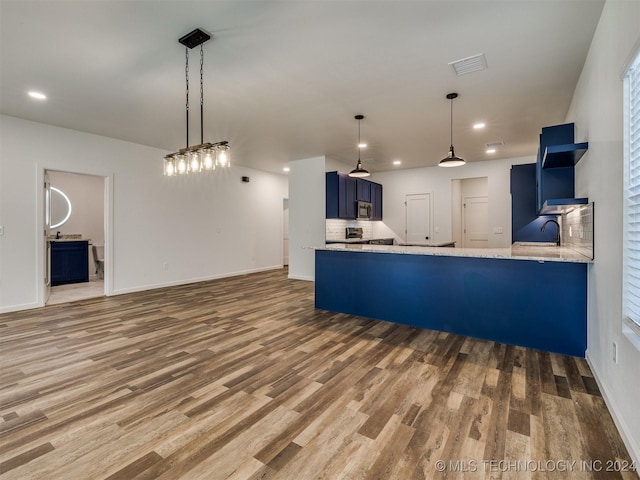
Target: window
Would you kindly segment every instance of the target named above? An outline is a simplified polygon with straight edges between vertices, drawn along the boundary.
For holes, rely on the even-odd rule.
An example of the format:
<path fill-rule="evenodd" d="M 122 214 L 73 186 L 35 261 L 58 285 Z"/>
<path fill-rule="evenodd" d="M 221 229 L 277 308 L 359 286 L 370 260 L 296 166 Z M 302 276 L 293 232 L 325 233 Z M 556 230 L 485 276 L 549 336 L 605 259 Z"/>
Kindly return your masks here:
<path fill-rule="evenodd" d="M 623 311 L 624 317 L 623 332 L 640 350 L 640 53 L 636 53 L 635 59 L 631 63 L 624 77 L 624 204 L 623 271 Z"/>

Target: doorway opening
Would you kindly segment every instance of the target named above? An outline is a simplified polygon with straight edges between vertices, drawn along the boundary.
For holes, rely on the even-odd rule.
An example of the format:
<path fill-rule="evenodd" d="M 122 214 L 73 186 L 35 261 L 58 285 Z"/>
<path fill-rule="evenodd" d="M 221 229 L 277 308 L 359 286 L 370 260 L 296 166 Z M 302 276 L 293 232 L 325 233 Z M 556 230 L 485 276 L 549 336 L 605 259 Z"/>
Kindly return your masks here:
<path fill-rule="evenodd" d="M 467 248 L 487 248 L 489 227 L 488 212 L 488 177 L 478 177 L 476 178 L 456 179 L 452 180 L 452 221 L 452 236 L 457 245 Z"/>
<path fill-rule="evenodd" d="M 49 170 L 44 171 L 44 218 L 45 222 L 44 261 L 44 304 L 49 305 L 89 298 L 104 296 L 107 291 L 104 278 L 105 268 L 106 212 L 105 191 L 106 177 L 93 175 Z"/>

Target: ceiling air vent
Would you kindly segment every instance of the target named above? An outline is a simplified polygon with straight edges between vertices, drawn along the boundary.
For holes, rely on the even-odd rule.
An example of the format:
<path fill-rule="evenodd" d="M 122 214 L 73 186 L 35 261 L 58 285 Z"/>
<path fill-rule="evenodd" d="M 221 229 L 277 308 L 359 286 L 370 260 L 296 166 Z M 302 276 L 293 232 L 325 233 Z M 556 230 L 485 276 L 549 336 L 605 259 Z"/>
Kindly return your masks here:
<path fill-rule="evenodd" d="M 449 63 L 449 64 L 457 75 L 461 75 L 469 73 L 476 71 L 483 70 L 487 68 L 486 58 L 484 54 L 478 54 L 473 56 L 472 56 L 455 61 Z"/>
<path fill-rule="evenodd" d="M 504 141 L 496 141 L 494 142 L 486 143 L 487 148 L 502 146 L 505 144 Z"/>

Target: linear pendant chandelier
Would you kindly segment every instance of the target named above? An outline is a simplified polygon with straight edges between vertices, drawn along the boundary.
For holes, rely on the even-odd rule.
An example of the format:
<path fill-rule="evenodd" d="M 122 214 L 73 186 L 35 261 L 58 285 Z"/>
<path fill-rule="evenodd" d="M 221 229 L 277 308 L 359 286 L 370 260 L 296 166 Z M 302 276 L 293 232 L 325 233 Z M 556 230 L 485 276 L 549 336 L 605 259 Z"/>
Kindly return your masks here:
<path fill-rule="evenodd" d="M 216 167 L 226 168 L 230 166 L 229 145 L 227 141 L 222 141 L 214 143 L 205 143 L 203 139 L 203 114 L 204 110 L 203 93 L 203 69 L 204 57 L 202 45 L 212 37 L 200 29 L 196 29 L 177 40 L 185 47 L 186 111 L 186 147 L 164 157 L 164 175 L 171 176 L 215 170 Z M 189 50 L 194 48 L 200 45 L 200 144 L 189 146 Z"/>

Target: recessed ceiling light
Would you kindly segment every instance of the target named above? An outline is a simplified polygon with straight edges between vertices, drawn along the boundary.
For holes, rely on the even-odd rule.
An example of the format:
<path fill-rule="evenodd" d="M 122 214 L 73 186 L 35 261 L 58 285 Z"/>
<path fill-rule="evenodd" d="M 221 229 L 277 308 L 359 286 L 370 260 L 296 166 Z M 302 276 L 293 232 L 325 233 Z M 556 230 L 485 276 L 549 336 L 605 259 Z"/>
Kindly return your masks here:
<path fill-rule="evenodd" d="M 28 94 L 31 97 L 35 99 L 43 100 L 47 98 L 46 95 L 40 92 L 34 91 L 29 91 Z"/>
<path fill-rule="evenodd" d="M 284 167 L 283 170 L 285 172 L 289 172 L 290 170 L 290 168 L 288 167 Z"/>
<path fill-rule="evenodd" d="M 367 144 L 365 143 L 359 143 L 358 146 L 358 148 L 366 148 L 367 146 Z"/>
<path fill-rule="evenodd" d="M 393 165 L 400 165 L 401 163 L 401 161 L 399 160 L 395 160 L 394 162 L 393 160 Z"/>
<path fill-rule="evenodd" d="M 485 127 L 486 126 L 485 123 L 480 122 L 473 125 L 473 128 L 476 129 L 481 129 Z"/>
<path fill-rule="evenodd" d="M 492 154 L 496 152 L 496 149 L 492 149 L 494 148 L 490 149 L 487 149 L 486 152 L 488 154 Z"/>

